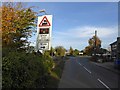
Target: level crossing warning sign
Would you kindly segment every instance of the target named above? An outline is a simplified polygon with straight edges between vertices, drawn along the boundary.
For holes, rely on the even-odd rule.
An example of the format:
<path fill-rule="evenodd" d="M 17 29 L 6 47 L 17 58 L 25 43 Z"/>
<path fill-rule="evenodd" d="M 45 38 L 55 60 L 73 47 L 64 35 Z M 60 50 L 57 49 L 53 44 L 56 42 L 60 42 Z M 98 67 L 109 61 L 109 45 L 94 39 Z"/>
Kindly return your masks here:
<path fill-rule="evenodd" d="M 37 52 L 39 50 L 50 50 L 51 46 L 51 42 L 52 32 L 52 15 L 44 15 L 42 16 L 38 16 L 37 29 L 37 37 L 36 44 L 36 48 Z"/>
<path fill-rule="evenodd" d="M 39 27 L 47 26 L 51 26 L 49 21 L 48 20 L 46 16 L 45 15 L 39 25 Z"/>

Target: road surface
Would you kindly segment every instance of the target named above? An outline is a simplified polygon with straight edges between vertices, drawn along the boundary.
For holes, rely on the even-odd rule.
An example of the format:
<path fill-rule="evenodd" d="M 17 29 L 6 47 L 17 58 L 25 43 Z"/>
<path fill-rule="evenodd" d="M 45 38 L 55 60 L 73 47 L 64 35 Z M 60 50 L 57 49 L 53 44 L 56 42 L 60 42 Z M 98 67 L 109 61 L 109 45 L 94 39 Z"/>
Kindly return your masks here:
<path fill-rule="evenodd" d="M 118 88 L 118 83 L 119 75 L 106 69 L 100 67 L 89 61 L 89 57 L 70 57 L 70 59 L 66 61 L 62 76 L 62 77 L 59 84 L 59 88 L 105 88 L 111 90 L 111 88 Z"/>

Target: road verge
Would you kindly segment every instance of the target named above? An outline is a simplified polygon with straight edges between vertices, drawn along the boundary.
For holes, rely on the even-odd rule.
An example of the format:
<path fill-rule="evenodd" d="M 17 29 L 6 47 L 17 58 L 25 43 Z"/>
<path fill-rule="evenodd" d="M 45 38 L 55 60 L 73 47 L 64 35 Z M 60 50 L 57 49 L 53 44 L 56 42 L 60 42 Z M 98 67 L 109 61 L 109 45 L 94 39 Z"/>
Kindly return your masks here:
<path fill-rule="evenodd" d="M 65 57 L 56 57 L 54 58 L 55 66 L 51 72 L 48 80 L 48 84 L 47 84 L 46 88 L 58 88 L 59 83 L 62 76 L 62 74 L 64 67 L 65 61 L 69 58 Z"/>

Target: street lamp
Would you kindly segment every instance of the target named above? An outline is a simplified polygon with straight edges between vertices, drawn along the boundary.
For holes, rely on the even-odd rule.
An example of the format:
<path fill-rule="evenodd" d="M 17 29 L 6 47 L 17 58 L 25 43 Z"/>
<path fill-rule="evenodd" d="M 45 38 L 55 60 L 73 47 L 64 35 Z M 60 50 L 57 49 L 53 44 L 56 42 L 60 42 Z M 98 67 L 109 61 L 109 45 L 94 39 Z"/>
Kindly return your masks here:
<path fill-rule="evenodd" d="M 40 13 L 44 12 L 46 16 L 46 14 L 47 14 L 45 10 L 46 9 L 42 9 L 41 11 L 40 9 Z"/>

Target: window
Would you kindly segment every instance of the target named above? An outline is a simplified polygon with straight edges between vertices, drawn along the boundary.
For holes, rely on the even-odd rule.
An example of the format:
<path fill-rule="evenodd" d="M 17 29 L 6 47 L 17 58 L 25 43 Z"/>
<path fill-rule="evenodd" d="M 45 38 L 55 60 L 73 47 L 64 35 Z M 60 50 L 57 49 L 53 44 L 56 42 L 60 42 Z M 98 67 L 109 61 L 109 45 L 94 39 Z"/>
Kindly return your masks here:
<path fill-rule="evenodd" d="M 40 28 L 39 30 L 39 34 L 49 34 L 49 28 Z"/>

